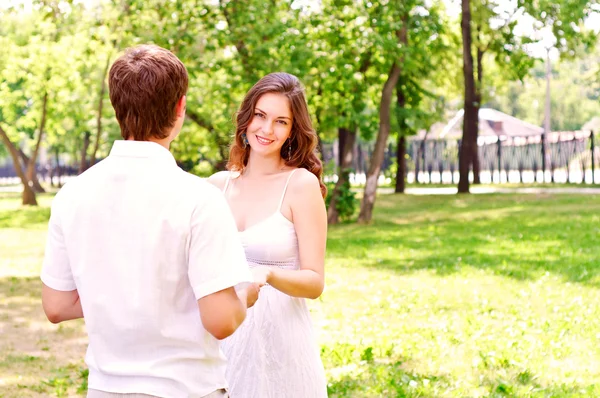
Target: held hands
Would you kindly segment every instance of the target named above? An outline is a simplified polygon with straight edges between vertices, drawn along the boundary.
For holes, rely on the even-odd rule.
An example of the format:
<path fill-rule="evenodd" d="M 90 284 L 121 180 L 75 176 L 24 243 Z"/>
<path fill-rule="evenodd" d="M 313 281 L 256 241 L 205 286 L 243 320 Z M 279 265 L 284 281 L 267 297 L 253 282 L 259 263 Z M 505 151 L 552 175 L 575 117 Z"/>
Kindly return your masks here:
<path fill-rule="evenodd" d="M 260 286 L 258 287 L 261 287 L 269 283 L 269 279 L 271 278 L 271 272 L 272 272 L 270 267 L 264 267 L 258 266 L 260 267 L 255 267 L 251 268 L 251 272 L 252 272 L 254 278 L 254 282 Z"/>
<path fill-rule="evenodd" d="M 247 308 L 251 308 L 255 303 L 258 299 L 260 289 L 267 284 L 271 275 L 271 271 L 269 267 L 255 267 L 251 269 L 253 275 L 254 283 L 252 283 L 247 287 L 241 291 L 239 295 L 242 302 L 246 302 Z"/>

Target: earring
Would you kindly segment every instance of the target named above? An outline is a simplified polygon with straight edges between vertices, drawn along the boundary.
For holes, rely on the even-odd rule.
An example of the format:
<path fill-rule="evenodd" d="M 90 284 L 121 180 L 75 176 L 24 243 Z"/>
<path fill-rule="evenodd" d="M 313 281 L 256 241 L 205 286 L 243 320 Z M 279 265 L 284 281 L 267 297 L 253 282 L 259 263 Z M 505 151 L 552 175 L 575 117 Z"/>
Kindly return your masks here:
<path fill-rule="evenodd" d="M 240 136 L 242 137 L 243 145 L 244 149 L 246 149 L 249 144 L 246 133 L 244 133 Z"/>
<path fill-rule="evenodd" d="M 288 153 L 288 161 L 292 160 L 291 159 L 291 150 L 292 152 L 291 140 L 289 140 Z"/>

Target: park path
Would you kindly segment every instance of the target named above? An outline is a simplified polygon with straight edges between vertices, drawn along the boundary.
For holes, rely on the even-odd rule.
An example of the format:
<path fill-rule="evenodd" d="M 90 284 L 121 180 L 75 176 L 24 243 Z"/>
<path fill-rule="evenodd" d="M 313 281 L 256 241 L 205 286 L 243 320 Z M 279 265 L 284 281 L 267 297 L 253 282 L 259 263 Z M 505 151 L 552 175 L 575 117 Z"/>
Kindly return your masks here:
<path fill-rule="evenodd" d="M 560 187 L 552 188 L 540 187 L 504 188 L 500 186 L 496 187 L 482 187 L 472 186 L 469 191 L 473 194 L 490 194 L 494 193 L 511 194 L 587 194 L 600 195 L 600 188 L 591 187 L 587 188 L 583 187 Z M 456 185 L 446 187 L 412 187 L 406 188 L 406 194 L 415 195 L 453 195 L 457 193 Z M 384 194 L 393 193 L 393 188 L 381 188 L 377 191 Z"/>

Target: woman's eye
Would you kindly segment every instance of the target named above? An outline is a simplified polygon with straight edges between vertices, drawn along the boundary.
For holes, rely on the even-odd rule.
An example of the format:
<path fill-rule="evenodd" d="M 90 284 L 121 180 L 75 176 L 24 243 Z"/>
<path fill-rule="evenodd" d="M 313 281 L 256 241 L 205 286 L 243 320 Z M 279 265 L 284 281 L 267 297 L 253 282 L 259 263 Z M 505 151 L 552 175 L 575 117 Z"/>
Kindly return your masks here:
<path fill-rule="evenodd" d="M 255 113 L 255 116 L 262 118 L 265 116 L 261 113 L 257 113 L 259 112 Z"/>
<path fill-rule="evenodd" d="M 288 123 L 286 121 L 282 120 L 278 120 L 278 124 L 279 123 L 283 125 L 288 125 Z"/>

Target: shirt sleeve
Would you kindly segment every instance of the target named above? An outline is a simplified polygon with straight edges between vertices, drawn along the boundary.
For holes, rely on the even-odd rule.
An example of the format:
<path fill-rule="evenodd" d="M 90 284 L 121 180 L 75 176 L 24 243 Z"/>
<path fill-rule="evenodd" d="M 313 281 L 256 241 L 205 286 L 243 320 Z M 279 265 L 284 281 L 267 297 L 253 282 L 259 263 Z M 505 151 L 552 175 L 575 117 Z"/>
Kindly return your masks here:
<path fill-rule="evenodd" d="M 42 282 L 47 286 L 55 290 L 64 291 L 71 291 L 77 289 L 72 273 L 69 260 L 63 232 L 60 223 L 59 211 L 60 193 L 54 199 L 52 204 L 50 220 L 49 219 L 47 241 L 41 275 Z"/>
<path fill-rule="evenodd" d="M 253 280 L 232 214 L 221 192 L 210 186 L 202 204 L 198 204 L 192 216 L 188 276 L 195 295 L 198 299 L 227 288 L 249 283 Z"/>

